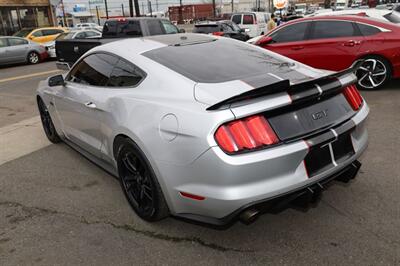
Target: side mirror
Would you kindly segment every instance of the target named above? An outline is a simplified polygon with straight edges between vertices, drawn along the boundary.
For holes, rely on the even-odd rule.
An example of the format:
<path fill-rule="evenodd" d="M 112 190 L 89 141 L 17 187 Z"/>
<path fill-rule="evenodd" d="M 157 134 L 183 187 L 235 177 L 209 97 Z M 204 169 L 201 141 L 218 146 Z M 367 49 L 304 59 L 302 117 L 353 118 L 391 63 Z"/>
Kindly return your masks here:
<path fill-rule="evenodd" d="M 251 29 L 246 28 L 245 30 L 244 28 L 244 32 L 246 32 L 246 33 L 251 31 L 249 30 Z"/>
<path fill-rule="evenodd" d="M 273 41 L 272 37 L 268 36 L 264 36 L 260 38 L 255 44 L 255 45 L 262 46 L 266 45 L 272 42 Z"/>
<path fill-rule="evenodd" d="M 58 75 L 50 77 L 48 81 L 48 85 L 51 87 L 64 85 L 64 79 L 62 75 Z"/>
<path fill-rule="evenodd" d="M 185 33 L 186 32 L 185 29 L 179 29 L 179 33 Z"/>

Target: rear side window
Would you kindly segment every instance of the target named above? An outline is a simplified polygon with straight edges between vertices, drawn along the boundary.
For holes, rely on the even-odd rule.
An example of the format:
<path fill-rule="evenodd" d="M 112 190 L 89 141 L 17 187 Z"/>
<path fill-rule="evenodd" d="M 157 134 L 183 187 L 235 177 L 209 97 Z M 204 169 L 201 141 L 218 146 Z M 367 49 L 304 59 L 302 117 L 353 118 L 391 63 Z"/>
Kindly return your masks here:
<path fill-rule="evenodd" d="M 232 21 L 237 24 L 241 24 L 241 20 L 242 16 L 241 14 L 236 14 L 238 15 L 233 15 L 232 17 Z"/>
<path fill-rule="evenodd" d="M 7 39 L 5 38 L 0 38 L 0 48 L 5 47 L 7 47 L 8 46 Z"/>
<path fill-rule="evenodd" d="M 86 57 L 77 64 L 71 71 L 69 75 L 66 80 L 73 82 L 87 85 L 98 86 L 105 86 L 108 82 L 114 66 L 118 60 L 116 57 L 106 54 L 93 54 Z"/>
<path fill-rule="evenodd" d="M 254 16 L 250 14 L 248 15 L 243 15 L 243 24 L 245 25 L 254 24 Z"/>
<path fill-rule="evenodd" d="M 131 64 L 120 59 L 113 69 L 111 76 L 107 85 L 107 86 L 114 87 L 130 87 L 135 86 L 140 83 L 141 80 L 143 79 L 145 75 L 143 71 Z"/>
<path fill-rule="evenodd" d="M 42 31 L 40 30 L 36 31 L 31 35 L 35 37 L 40 37 L 44 36 Z"/>
<path fill-rule="evenodd" d="M 173 24 L 166 20 L 161 20 L 162 26 L 163 26 L 166 33 L 169 34 L 174 34 L 179 32 L 177 27 L 173 25 Z"/>
<path fill-rule="evenodd" d="M 360 31 L 363 36 L 368 36 L 376 34 L 381 32 L 381 30 L 375 27 L 359 23 L 357 23 L 358 28 L 359 26 Z"/>
<path fill-rule="evenodd" d="M 311 37 L 313 39 L 319 39 L 332 38 L 345 37 L 354 36 L 355 34 L 354 28 L 352 23 L 351 22 L 341 21 L 316 21 L 314 24 L 314 28 L 313 33 Z"/>
<path fill-rule="evenodd" d="M 162 29 L 161 24 L 159 20 L 148 20 L 147 23 L 150 35 L 159 35 L 164 34 L 163 27 Z"/>
<path fill-rule="evenodd" d="M 10 38 L 8 39 L 10 46 L 23 45 L 28 44 L 28 41 L 22 39 L 14 38 Z"/>
<path fill-rule="evenodd" d="M 306 33 L 309 23 L 310 22 L 305 22 L 301 23 L 298 23 L 286 26 L 270 35 L 275 43 L 281 43 L 288 42 L 301 41 L 305 39 Z"/>
<path fill-rule="evenodd" d="M 49 29 L 47 30 L 43 30 L 43 36 L 53 35 L 63 33 L 63 31 L 58 29 Z"/>

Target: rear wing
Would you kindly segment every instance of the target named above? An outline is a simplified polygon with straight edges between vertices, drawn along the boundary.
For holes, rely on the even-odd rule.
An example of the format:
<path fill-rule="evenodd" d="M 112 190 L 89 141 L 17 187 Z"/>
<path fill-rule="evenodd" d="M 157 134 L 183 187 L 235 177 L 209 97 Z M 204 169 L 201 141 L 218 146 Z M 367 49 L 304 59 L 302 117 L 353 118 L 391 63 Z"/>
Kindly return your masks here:
<path fill-rule="evenodd" d="M 233 104 L 243 101 L 283 92 L 287 92 L 291 98 L 293 103 L 294 102 L 302 101 L 310 98 L 322 96 L 322 94 L 326 95 L 337 91 L 348 85 L 355 83 L 357 79 L 355 72 L 360 66 L 364 60 L 356 60 L 349 68 L 339 72 L 313 80 L 293 85 L 290 85 L 289 80 L 283 80 L 264 86 L 233 96 L 208 107 L 206 110 L 210 111 L 214 110 L 227 109 Z"/>

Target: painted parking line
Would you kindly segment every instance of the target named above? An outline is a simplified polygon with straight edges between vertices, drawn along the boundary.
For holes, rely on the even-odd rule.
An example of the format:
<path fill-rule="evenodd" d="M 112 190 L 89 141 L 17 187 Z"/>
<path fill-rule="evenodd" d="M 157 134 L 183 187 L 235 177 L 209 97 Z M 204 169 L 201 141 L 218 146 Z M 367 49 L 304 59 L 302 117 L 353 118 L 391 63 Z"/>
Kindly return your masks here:
<path fill-rule="evenodd" d="M 13 77 L 2 79 L 0 79 L 0 83 L 2 83 L 17 80 L 29 78 L 39 76 L 45 75 L 58 72 L 59 72 L 63 71 L 61 70 L 56 69 L 58 70 L 53 70 L 41 72 L 35 73 Z"/>
<path fill-rule="evenodd" d="M 51 144 L 46 138 L 42 128 L 40 117 L 37 116 L 32 118 L 24 120 L 14 124 L 5 126 L 0 128 L 0 165 L 18 158 L 28 154 L 45 147 Z"/>

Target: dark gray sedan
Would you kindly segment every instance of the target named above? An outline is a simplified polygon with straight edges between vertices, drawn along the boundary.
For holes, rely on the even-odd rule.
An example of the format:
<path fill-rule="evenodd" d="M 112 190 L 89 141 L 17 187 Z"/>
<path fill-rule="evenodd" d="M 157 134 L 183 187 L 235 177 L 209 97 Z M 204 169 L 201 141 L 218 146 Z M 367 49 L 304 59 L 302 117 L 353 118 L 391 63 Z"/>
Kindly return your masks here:
<path fill-rule="evenodd" d="M 23 38 L 11 36 L 0 36 L 0 65 L 18 63 L 24 63 L 35 64 L 40 62 L 47 58 L 48 54 L 44 46 L 27 40 Z"/>

